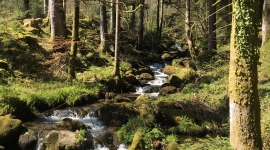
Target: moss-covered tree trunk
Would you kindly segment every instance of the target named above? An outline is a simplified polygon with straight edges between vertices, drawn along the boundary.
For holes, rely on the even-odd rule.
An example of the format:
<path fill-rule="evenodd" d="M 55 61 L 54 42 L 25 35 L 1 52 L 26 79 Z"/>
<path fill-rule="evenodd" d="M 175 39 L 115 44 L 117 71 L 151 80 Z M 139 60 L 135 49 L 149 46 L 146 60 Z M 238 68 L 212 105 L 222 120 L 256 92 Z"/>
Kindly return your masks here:
<path fill-rule="evenodd" d="M 116 19 L 115 34 L 115 53 L 114 64 L 114 68 L 113 75 L 116 76 L 120 76 L 120 67 L 119 52 L 119 45 L 118 47 L 119 41 L 119 28 L 120 24 L 118 23 L 120 23 L 119 10 L 119 2 L 120 1 L 116 0 Z"/>
<path fill-rule="evenodd" d="M 186 6 L 185 19 L 185 23 L 186 37 L 189 49 L 190 54 L 192 58 L 196 63 L 196 60 L 197 62 L 196 57 L 195 51 L 192 39 L 191 29 L 190 24 L 190 0 L 186 0 Z"/>
<path fill-rule="evenodd" d="M 104 1 L 100 1 L 100 41 L 101 39 L 100 47 L 100 51 L 103 53 L 105 53 L 106 40 L 107 28 L 107 22 L 106 17 L 107 19 L 106 10 L 106 4 L 105 6 Z"/>
<path fill-rule="evenodd" d="M 142 4 L 142 7 L 140 9 L 139 24 L 138 29 L 138 39 L 137 48 L 140 50 L 142 50 L 143 41 L 144 25 L 144 0 L 140 0 L 140 4 Z"/>
<path fill-rule="evenodd" d="M 55 41 L 55 39 L 61 39 L 66 38 L 67 34 L 66 29 L 65 12 L 63 6 L 63 0 L 49 0 L 49 10 L 51 30 L 51 35 L 50 39 L 51 41 Z"/>
<path fill-rule="evenodd" d="M 72 40 L 70 52 L 70 59 L 69 66 L 70 64 L 69 71 L 69 78 L 72 79 L 76 78 L 75 71 L 76 63 L 77 47 L 79 39 L 79 34 L 78 29 L 79 31 L 79 14 L 80 4 L 80 0 L 73 0 L 75 1 L 74 6 L 73 24 L 72 33 Z"/>
<path fill-rule="evenodd" d="M 262 45 L 264 44 L 267 38 L 268 35 L 268 37 L 270 36 L 268 32 L 269 32 L 270 26 L 270 0 L 264 0 L 263 6 L 262 19 Z"/>
<path fill-rule="evenodd" d="M 259 57 L 259 51 L 257 47 L 257 27 L 256 22 L 258 17 L 257 14 L 258 4 L 259 0 L 233 0 L 233 8 L 232 29 L 231 34 L 230 57 L 230 67 L 229 86 L 230 108 L 230 141 L 231 145 L 234 149 L 245 150 L 258 150 L 262 149 L 262 143 L 260 125 L 260 106 L 257 87 L 258 81 L 258 77 L 257 68 Z"/>
<path fill-rule="evenodd" d="M 210 15 L 208 23 L 208 50 L 216 50 L 216 5 L 213 4 L 217 1 L 215 0 L 209 0 L 209 15 Z"/>

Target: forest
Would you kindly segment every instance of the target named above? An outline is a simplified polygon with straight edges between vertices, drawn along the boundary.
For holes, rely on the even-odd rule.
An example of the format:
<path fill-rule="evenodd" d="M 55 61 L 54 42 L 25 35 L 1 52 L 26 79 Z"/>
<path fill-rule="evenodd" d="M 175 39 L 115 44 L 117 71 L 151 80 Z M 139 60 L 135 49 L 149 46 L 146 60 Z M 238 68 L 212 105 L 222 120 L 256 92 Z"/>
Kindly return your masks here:
<path fill-rule="evenodd" d="M 270 56 L 268 52 L 270 45 L 270 0 L 108 0 L 0 0 L 0 150 L 182 150 L 213 149 L 228 150 L 232 149 L 243 150 L 270 150 L 270 66 Z"/>

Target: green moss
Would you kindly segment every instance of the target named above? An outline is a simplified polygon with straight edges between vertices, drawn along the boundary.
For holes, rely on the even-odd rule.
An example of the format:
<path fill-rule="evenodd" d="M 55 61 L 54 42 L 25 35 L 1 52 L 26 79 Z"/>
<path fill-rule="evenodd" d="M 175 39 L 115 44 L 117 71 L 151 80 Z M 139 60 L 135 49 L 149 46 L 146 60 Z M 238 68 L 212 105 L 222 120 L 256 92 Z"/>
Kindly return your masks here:
<path fill-rule="evenodd" d="M 170 142 L 167 147 L 168 150 L 179 150 L 178 143 L 174 141 L 172 142 Z"/>
<path fill-rule="evenodd" d="M 57 132 L 54 132 L 50 133 L 46 139 L 46 142 L 51 143 L 56 143 L 57 142 L 59 137 L 59 133 Z"/>
<path fill-rule="evenodd" d="M 143 136 L 142 129 L 138 129 L 135 134 L 132 141 L 131 146 L 127 149 L 130 150 L 145 149 L 145 144 L 143 140 Z"/>

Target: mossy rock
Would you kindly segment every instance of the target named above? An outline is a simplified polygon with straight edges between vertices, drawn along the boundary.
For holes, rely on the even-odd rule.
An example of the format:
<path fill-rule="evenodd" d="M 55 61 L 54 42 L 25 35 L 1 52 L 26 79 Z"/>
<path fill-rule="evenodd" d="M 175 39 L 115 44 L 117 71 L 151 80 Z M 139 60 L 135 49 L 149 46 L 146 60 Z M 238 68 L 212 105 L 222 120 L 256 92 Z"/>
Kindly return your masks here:
<path fill-rule="evenodd" d="M 175 86 L 178 87 L 182 87 L 184 82 L 182 82 L 184 81 L 177 76 L 178 75 L 173 74 L 169 76 L 168 80 L 170 84 Z"/>
<path fill-rule="evenodd" d="M 196 123 L 193 118 L 190 118 L 186 116 L 178 116 L 174 118 L 176 119 L 174 120 L 178 121 L 178 125 L 173 127 L 169 129 L 168 128 L 168 132 L 174 133 L 185 134 L 195 136 L 205 136 L 207 134 L 207 130 L 204 126 L 196 124 Z"/>
<path fill-rule="evenodd" d="M 148 105 L 143 105 L 145 106 L 140 107 L 138 110 L 140 117 L 144 119 L 144 120 L 148 119 L 146 120 L 152 123 L 156 122 L 155 121 L 155 117 L 153 113 L 152 115 L 150 108 L 151 109 Z"/>
<path fill-rule="evenodd" d="M 137 71 L 137 74 L 135 75 L 141 75 L 139 74 L 147 73 L 153 76 L 154 76 L 154 72 L 149 68 L 151 67 L 141 67 L 143 68 L 139 68 Z"/>
<path fill-rule="evenodd" d="M 140 149 L 141 150 L 145 150 L 145 143 L 143 139 L 143 136 L 142 129 L 138 129 L 135 134 L 133 138 L 133 140 L 131 146 L 127 149 L 130 150 L 136 150 Z"/>
<path fill-rule="evenodd" d="M 110 81 L 105 81 L 106 87 L 107 87 L 107 91 L 114 92 L 119 92 L 117 93 L 124 92 L 134 92 L 135 90 L 135 89 L 134 85 L 132 85 L 124 81 L 126 80 L 122 79 L 121 79 L 117 77 L 113 78 L 108 80 Z"/>
<path fill-rule="evenodd" d="M 177 72 L 177 67 L 169 65 L 166 65 L 162 70 L 162 72 L 169 75 L 177 73 L 176 70 Z"/>
<path fill-rule="evenodd" d="M 12 141 L 16 141 L 16 144 L 23 127 L 21 126 L 22 122 L 21 121 L 17 119 L 13 119 L 7 116 L 0 116 L 0 144 L 3 145 L 4 145 L 11 142 Z"/>
<path fill-rule="evenodd" d="M 9 66 L 7 62 L 3 60 L 0 60 L 0 69 L 8 70 L 9 68 Z"/>
<path fill-rule="evenodd" d="M 116 103 L 129 102 L 131 101 L 131 99 L 127 97 L 119 95 L 118 94 L 115 98 L 114 96 L 113 102 Z"/>
<path fill-rule="evenodd" d="M 139 85 L 140 83 L 136 78 L 134 75 L 128 75 L 130 76 L 126 76 L 122 78 L 124 81 L 132 85 Z"/>
<path fill-rule="evenodd" d="M 82 141 L 83 142 L 77 142 L 80 135 L 79 136 L 79 132 L 74 132 L 63 130 L 58 131 L 54 130 L 52 131 L 50 131 L 46 137 L 44 137 L 43 143 L 41 149 L 42 150 L 64 150 L 68 148 L 70 150 L 78 150 L 85 149 L 85 145 L 86 143 Z"/>
<path fill-rule="evenodd" d="M 146 94 L 141 94 L 141 95 L 137 97 L 137 98 L 134 102 L 136 107 L 138 107 L 144 104 L 150 104 L 152 100 L 150 96 Z"/>
<path fill-rule="evenodd" d="M 166 53 L 162 54 L 161 58 L 166 61 L 170 61 L 174 59 L 175 56 L 169 53 Z"/>
<path fill-rule="evenodd" d="M 184 58 L 182 61 L 183 63 L 185 68 L 190 68 L 196 70 L 196 64 L 192 59 L 188 58 Z"/>
<path fill-rule="evenodd" d="M 27 130 L 29 131 L 27 131 L 23 134 L 20 135 L 18 143 L 20 148 L 24 150 L 35 150 L 36 145 L 38 140 L 38 138 L 36 134 L 33 130 L 29 129 Z"/>
<path fill-rule="evenodd" d="M 65 130 L 74 131 L 82 129 L 86 130 L 87 129 L 85 125 L 81 122 L 80 121 L 74 120 L 70 118 L 64 118 L 63 120 L 56 124 L 56 126 L 60 129 Z"/>
<path fill-rule="evenodd" d="M 182 118 L 180 117 L 187 117 L 191 119 L 193 122 L 195 119 L 195 114 L 192 112 L 191 112 L 184 110 L 172 108 L 166 108 L 162 109 L 162 114 L 165 116 L 169 117 L 170 119 L 175 121 L 175 123 L 177 123 L 181 120 L 178 120 Z"/>
<path fill-rule="evenodd" d="M 115 103 L 113 104 L 104 104 L 99 107 L 97 113 L 98 111 L 98 117 L 106 124 L 112 126 L 121 126 L 129 120 L 129 118 L 131 118 L 135 116 L 137 116 L 138 113 L 133 109 L 126 106 L 125 104 L 121 103 Z"/>
<path fill-rule="evenodd" d="M 172 84 L 168 83 L 166 83 L 162 85 L 159 92 L 160 94 L 160 95 L 164 96 L 168 94 L 172 94 L 177 92 L 177 87 Z"/>
<path fill-rule="evenodd" d="M 168 99 L 169 100 L 155 101 L 155 104 L 160 108 L 179 108 L 176 106 L 177 102 L 177 101 L 172 100 Z"/>
<path fill-rule="evenodd" d="M 0 150 L 5 150 L 4 146 L 1 146 L 0 144 Z"/>
<path fill-rule="evenodd" d="M 180 67 L 185 67 L 185 65 L 182 59 L 173 59 L 172 62 L 172 66 L 178 67 L 182 68 Z"/>
<path fill-rule="evenodd" d="M 147 81 L 155 79 L 153 78 L 155 77 L 148 73 L 143 73 L 139 75 L 136 75 L 136 79 L 142 84 L 148 83 L 147 82 Z"/>
<path fill-rule="evenodd" d="M 197 76 L 196 71 L 194 69 L 190 68 L 181 68 L 179 71 L 179 73 L 175 74 L 177 77 L 186 82 L 190 82 L 196 78 Z"/>
<path fill-rule="evenodd" d="M 168 150 L 179 150 L 178 145 L 178 143 L 174 141 L 172 142 L 170 142 L 167 147 Z"/>

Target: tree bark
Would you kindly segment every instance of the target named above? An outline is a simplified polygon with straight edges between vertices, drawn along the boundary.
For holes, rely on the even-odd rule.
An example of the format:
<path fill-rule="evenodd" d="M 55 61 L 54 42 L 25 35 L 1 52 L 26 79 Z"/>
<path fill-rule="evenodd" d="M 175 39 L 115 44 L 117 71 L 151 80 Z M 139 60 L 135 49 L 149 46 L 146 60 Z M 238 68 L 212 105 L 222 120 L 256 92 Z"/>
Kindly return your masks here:
<path fill-rule="evenodd" d="M 216 10 L 216 6 L 214 5 L 213 4 L 217 1 L 215 0 L 209 0 L 209 14 L 207 15 L 210 15 L 208 25 L 208 50 L 216 50 L 216 31 L 215 33 L 216 27 L 216 12 L 215 14 Z"/>
<path fill-rule="evenodd" d="M 134 30 L 135 24 L 135 12 L 131 12 L 133 13 L 129 13 L 131 14 L 130 17 L 129 25 L 129 29 Z M 130 10 L 134 10 L 135 8 L 135 3 L 133 2 L 130 7 Z"/>
<path fill-rule="evenodd" d="M 100 49 L 102 53 L 106 53 L 105 52 L 106 39 L 107 29 L 106 10 L 106 6 L 103 1 L 100 1 L 100 37 L 101 41 L 100 45 Z"/>
<path fill-rule="evenodd" d="M 142 50 L 143 40 L 144 24 L 144 4 L 144 0 L 140 0 L 140 4 L 142 4 L 143 6 L 141 6 L 140 11 L 139 21 L 138 32 L 138 39 L 137 48 L 140 50 Z"/>
<path fill-rule="evenodd" d="M 262 17 L 262 45 L 264 44 L 267 39 L 268 35 L 269 37 L 269 32 L 268 34 L 270 26 L 270 0 L 264 0 L 263 8 Z"/>
<path fill-rule="evenodd" d="M 163 0 L 160 0 L 160 13 L 159 17 L 160 15 L 159 24 L 159 29 L 158 33 L 159 31 L 158 36 L 158 41 L 162 40 L 161 39 L 162 34 L 163 22 L 163 10 L 164 12 L 163 8 L 164 10 Z"/>
<path fill-rule="evenodd" d="M 116 25 L 115 27 L 116 21 L 115 23 L 116 19 L 116 14 L 115 7 L 116 3 L 115 5 L 115 0 L 111 0 L 111 4 L 110 19 L 110 33 L 114 33 L 115 29 Z"/>
<path fill-rule="evenodd" d="M 50 40 L 53 41 L 55 41 L 57 39 L 61 39 L 66 38 L 66 27 L 65 16 L 65 12 L 63 8 L 63 0 L 49 0 L 49 6 L 51 29 L 51 36 Z"/>
<path fill-rule="evenodd" d="M 115 28 L 116 26 L 115 31 L 115 52 L 114 65 L 114 69 L 113 73 L 115 77 L 116 76 L 120 77 L 120 67 L 119 52 L 119 45 L 118 47 L 119 41 L 119 28 L 120 24 L 118 23 L 120 23 L 119 10 L 119 4 L 118 0 L 116 0 L 116 6 L 115 4 L 116 8 L 115 6 L 116 10 L 116 21 Z"/>
<path fill-rule="evenodd" d="M 76 63 L 77 47 L 79 40 L 79 12 L 80 4 L 80 0 L 73 0 L 75 1 L 74 6 L 73 24 L 72 29 L 72 40 L 70 52 L 70 58 L 69 77 L 70 79 L 74 79 L 76 78 L 75 71 Z"/>
<path fill-rule="evenodd" d="M 23 12 L 26 14 L 24 14 L 27 19 L 29 16 L 30 16 L 28 10 L 29 12 L 29 0 L 24 0 L 23 3 Z"/>
<path fill-rule="evenodd" d="M 190 22 L 190 0 L 186 0 L 186 6 L 185 19 L 185 23 L 186 37 L 190 53 L 191 57 L 192 57 L 193 61 L 197 62 L 196 57 L 196 56 L 193 44 L 191 31 Z"/>
<path fill-rule="evenodd" d="M 159 30 L 160 26 L 159 28 L 160 22 L 160 0 L 157 0 L 157 12 L 156 16 L 157 14 L 156 19 L 156 37 L 158 40 L 159 34 Z"/>
<path fill-rule="evenodd" d="M 258 1 L 250 0 L 233 0 L 233 9 L 231 38 L 230 51 L 230 63 L 229 86 L 230 108 L 230 142 L 233 149 L 246 150 L 262 150 L 262 143 L 260 125 L 260 102 L 259 102 L 257 85 L 258 83 L 258 76 L 257 67 L 259 59 L 259 50 L 257 47 L 257 29 L 256 20 L 257 22 Z"/>
<path fill-rule="evenodd" d="M 44 13 L 47 17 L 48 13 L 48 0 L 44 0 Z"/>

